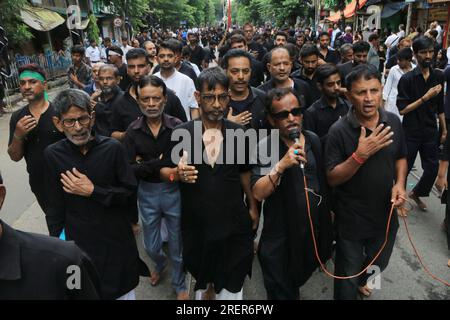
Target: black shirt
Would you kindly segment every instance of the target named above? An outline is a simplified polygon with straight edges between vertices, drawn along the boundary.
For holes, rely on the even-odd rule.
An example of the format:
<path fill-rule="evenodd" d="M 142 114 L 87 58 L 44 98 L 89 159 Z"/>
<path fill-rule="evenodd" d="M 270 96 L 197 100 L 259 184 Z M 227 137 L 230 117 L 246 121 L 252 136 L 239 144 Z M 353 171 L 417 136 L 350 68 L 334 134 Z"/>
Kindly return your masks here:
<path fill-rule="evenodd" d="M 342 87 L 346 87 L 346 77 L 352 70 L 352 69 L 357 65 L 352 62 L 354 61 L 349 61 L 343 64 L 337 65 L 337 67 L 340 73 L 341 77 L 341 85 Z"/>
<path fill-rule="evenodd" d="M 250 171 L 252 167 L 249 163 L 249 148 L 230 143 L 227 139 L 226 129 L 233 131 L 244 128 L 223 118 L 222 127 L 223 140 L 217 161 L 213 167 L 206 163 L 202 155 L 205 149 L 202 137 L 203 128 L 201 120 L 197 119 L 178 126 L 173 132 L 173 140 L 177 136 L 176 142 L 183 140 L 183 149 L 189 152 L 188 163 L 193 163 L 198 171 L 198 178 L 195 184 L 181 183 L 180 188 L 183 213 L 181 217 L 181 228 L 183 240 L 183 261 L 187 269 L 196 279 L 196 289 L 205 288 L 207 282 L 214 282 L 216 292 L 224 288 L 232 292 L 238 292 L 242 287 L 245 278 L 251 270 L 253 255 L 252 251 L 253 235 L 250 216 L 244 202 L 243 191 L 240 178 L 241 173 Z M 188 131 L 191 137 L 190 141 L 184 141 L 184 135 L 180 137 L 177 133 L 179 129 Z M 233 151 L 233 164 L 222 164 Z M 238 159 L 241 155 L 244 159 L 241 165 Z"/>
<path fill-rule="evenodd" d="M 414 110 L 404 115 L 402 123 L 407 139 L 423 139 L 428 140 L 437 138 L 437 126 L 436 115 L 444 112 L 443 104 L 444 104 L 443 88 L 438 95 L 424 103 Z M 408 105 L 420 99 L 432 87 L 440 84 L 444 87 L 445 77 L 441 70 L 434 70 L 430 68 L 430 75 L 426 82 L 420 70 L 418 67 L 417 67 L 402 76 L 398 84 L 397 107 L 401 112 Z"/>
<path fill-rule="evenodd" d="M 190 61 L 198 66 L 201 71 L 202 67 L 202 62 L 205 58 L 205 53 L 203 49 L 203 48 L 198 45 L 197 44 L 193 50 L 190 45 L 188 47 L 190 54 Z"/>
<path fill-rule="evenodd" d="M 294 78 L 299 79 L 303 81 L 308 84 L 310 94 L 312 103 L 316 102 L 321 96 L 321 92 L 317 86 L 317 79 L 315 75 L 314 73 L 314 75 L 312 79 L 311 79 L 303 74 L 302 69 L 302 67 L 291 74 L 291 77 Z"/>
<path fill-rule="evenodd" d="M 257 87 L 263 83 L 264 81 L 264 70 L 263 66 L 261 62 L 252 57 L 251 62 L 251 70 L 252 68 L 251 75 L 250 82 L 249 82 L 252 87 Z"/>
<path fill-rule="evenodd" d="M 323 96 L 321 98 L 311 105 L 311 107 L 307 109 L 304 115 L 304 121 L 303 119 L 304 128 L 317 134 L 321 140 L 322 143 L 324 143 L 330 127 L 337 121 L 348 113 L 350 103 L 344 99 L 338 98 L 337 101 L 336 108 L 330 107 Z"/>
<path fill-rule="evenodd" d="M 137 179 L 149 182 L 156 183 L 162 182 L 160 178 L 160 169 L 166 167 L 172 167 L 172 162 L 170 161 L 171 141 L 172 130 L 178 125 L 182 123 L 179 119 L 163 114 L 162 125 L 156 138 L 148 127 L 145 116 L 134 121 L 128 128 L 123 142 L 127 155 Z M 139 164 L 136 161 L 136 156 L 140 156 L 142 160 Z M 160 160 L 160 155 L 164 156 Z"/>
<path fill-rule="evenodd" d="M 400 120 L 397 116 L 380 108 L 379 112 L 380 116 L 379 122 L 391 127 L 393 134 L 393 143 L 374 154 L 360 167 L 350 180 L 336 187 L 334 195 L 337 229 L 340 237 L 351 240 L 358 240 L 385 235 L 387 222 L 391 205 L 391 193 L 396 173 L 395 169 L 396 161 L 406 157 L 407 153 L 405 139 Z M 352 107 L 346 116 L 337 121 L 330 129 L 327 139 L 325 151 L 325 164 L 326 170 L 330 171 L 340 164 L 344 162 L 356 151 L 360 135 L 361 126 L 355 116 Z M 398 228 L 398 219 L 395 214 L 391 223 L 391 228 Z M 367 135 L 371 135 L 371 130 L 366 128 Z"/>
<path fill-rule="evenodd" d="M 67 242 L 47 236 L 24 232 L 15 230 L 0 220 L 0 224 L 3 230 L 0 240 L 0 300 L 21 300 L 25 299 L 44 300 L 83 300 L 99 298 L 99 281 L 98 276 L 91 261 L 84 252 L 79 249 L 72 241 Z M 74 275 L 76 271 L 70 271 L 71 266 L 79 269 L 81 276 L 80 288 L 69 289 L 66 283 L 72 283 L 69 278 Z"/>
<path fill-rule="evenodd" d="M 252 115 L 252 119 L 250 123 L 244 127 L 247 129 L 249 128 L 258 129 L 268 129 L 269 125 L 266 119 L 265 108 L 265 103 L 266 95 L 263 91 L 253 87 L 250 87 L 250 91 L 248 96 L 245 100 L 239 101 L 230 100 L 229 106 L 233 108 L 233 116 L 248 110 Z M 228 114 L 229 109 L 227 108 L 224 114 Z"/>
<path fill-rule="evenodd" d="M 112 98 L 106 101 L 102 96 L 98 97 L 100 98 L 95 107 L 95 119 L 94 130 L 97 134 L 105 136 L 110 136 L 112 132 L 111 127 L 112 105 L 118 101 L 123 95 L 123 91 L 117 86 L 114 90 L 114 94 Z"/>
<path fill-rule="evenodd" d="M 340 58 L 337 52 L 333 49 L 332 48 L 328 48 L 326 57 L 324 57 L 320 52 L 319 57 L 327 63 L 338 64 Z"/>
<path fill-rule="evenodd" d="M 257 57 L 255 58 L 259 61 L 261 61 L 264 56 L 267 52 L 267 49 L 261 44 L 255 41 L 250 41 L 248 44 L 248 48 L 249 52 L 253 51 L 257 51 L 258 53 Z"/>
<path fill-rule="evenodd" d="M 309 86 L 305 81 L 298 79 L 291 79 L 295 82 L 293 88 L 299 97 L 303 96 L 304 101 L 305 103 L 305 107 L 307 108 L 313 103 L 311 95 L 309 91 Z M 268 81 L 257 88 L 263 91 L 267 94 L 271 89 L 275 88 L 275 84 L 272 78 Z"/>
<path fill-rule="evenodd" d="M 130 86 L 131 82 L 131 80 L 127 72 L 127 64 L 123 63 L 121 66 L 121 67 L 118 68 L 119 74 L 121 78 L 119 85 L 120 89 L 124 91 Z"/>
<path fill-rule="evenodd" d="M 44 189 L 43 184 L 45 172 L 44 168 L 45 164 L 43 157 L 43 154 L 46 147 L 66 137 L 54 126 L 52 118 L 53 116 L 57 116 L 53 106 L 50 102 L 48 109 L 40 116 L 37 126 L 25 137 L 23 142 L 24 154 L 30 181 L 31 188 L 34 193 L 42 191 Z M 10 132 L 8 145 L 11 145 L 17 123 L 20 119 L 27 115 L 31 115 L 28 105 L 12 113 L 10 121 Z"/>
<path fill-rule="evenodd" d="M 130 94 L 128 89 L 119 99 L 112 104 L 111 128 L 111 132 L 119 131 L 120 132 L 125 132 L 129 125 L 138 118 L 143 115 L 138 104 L 134 98 Z M 168 89 L 167 92 L 167 103 L 164 111 L 165 113 L 178 118 L 183 122 L 187 121 L 187 117 L 179 99 L 174 93 L 173 91 Z"/>
<path fill-rule="evenodd" d="M 393 54 L 395 55 L 390 56 L 386 63 L 386 64 L 385 68 L 387 69 L 391 69 L 393 67 L 398 64 L 397 58 L 397 54 Z"/>
<path fill-rule="evenodd" d="M 96 136 L 87 144 L 88 150 L 86 154 L 82 154 L 78 148 L 67 139 L 62 140 L 48 147 L 44 154 L 47 165 L 48 177 L 47 190 L 52 196 L 47 216 L 50 235 L 58 237 L 64 227 L 66 239 L 73 240 L 91 258 L 100 276 L 102 297 L 106 299 L 116 299 L 127 293 L 136 287 L 139 281 L 139 258 L 135 239 L 130 223 L 135 217 L 136 212 L 131 209 L 135 200 L 137 184 L 134 175 L 126 157 L 125 151 L 121 143 L 114 139 L 101 136 Z M 74 168 L 88 177 L 94 185 L 94 190 L 90 197 L 85 197 L 74 195 L 64 192 L 60 178 L 61 173 Z"/>

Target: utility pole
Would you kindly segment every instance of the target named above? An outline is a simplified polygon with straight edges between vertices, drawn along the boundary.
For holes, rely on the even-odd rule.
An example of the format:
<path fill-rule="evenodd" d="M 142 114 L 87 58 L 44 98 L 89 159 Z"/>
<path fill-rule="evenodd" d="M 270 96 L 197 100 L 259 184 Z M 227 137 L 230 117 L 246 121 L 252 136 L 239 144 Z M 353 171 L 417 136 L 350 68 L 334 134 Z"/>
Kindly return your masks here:
<path fill-rule="evenodd" d="M 409 3 L 408 6 L 407 18 L 406 31 L 406 35 L 410 34 L 409 33 L 410 27 L 411 27 L 412 11 L 413 7 L 413 3 Z"/>

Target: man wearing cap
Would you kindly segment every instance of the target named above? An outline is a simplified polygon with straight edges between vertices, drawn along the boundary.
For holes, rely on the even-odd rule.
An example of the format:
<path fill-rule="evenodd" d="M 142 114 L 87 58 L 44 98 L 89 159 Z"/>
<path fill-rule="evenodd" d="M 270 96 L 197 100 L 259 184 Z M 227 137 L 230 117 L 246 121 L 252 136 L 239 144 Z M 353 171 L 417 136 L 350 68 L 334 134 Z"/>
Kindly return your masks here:
<path fill-rule="evenodd" d="M 44 191 L 44 187 L 43 183 L 45 175 L 43 155 L 44 149 L 49 145 L 65 137 L 57 130 L 52 121 L 52 117 L 56 114 L 47 98 L 46 90 L 46 80 L 44 70 L 39 66 L 35 64 L 23 65 L 19 70 L 20 91 L 29 104 L 13 113 L 10 122 L 10 132 L 8 146 L 8 154 L 13 161 L 18 162 L 24 157 L 29 175 L 29 181 L 31 189 L 35 195 L 40 206 L 45 214 L 48 203 L 48 199 Z"/>
<path fill-rule="evenodd" d="M 123 62 L 122 56 L 124 55 L 122 49 L 117 46 L 111 46 L 109 49 L 108 54 L 108 58 L 110 63 L 116 66 L 119 71 L 119 74 L 121 78 L 119 85 L 120 88 L 124 91 L 128 88 L 131 82 L 130 78 L 128 77 L 127 70 L 127 64 Z"/>

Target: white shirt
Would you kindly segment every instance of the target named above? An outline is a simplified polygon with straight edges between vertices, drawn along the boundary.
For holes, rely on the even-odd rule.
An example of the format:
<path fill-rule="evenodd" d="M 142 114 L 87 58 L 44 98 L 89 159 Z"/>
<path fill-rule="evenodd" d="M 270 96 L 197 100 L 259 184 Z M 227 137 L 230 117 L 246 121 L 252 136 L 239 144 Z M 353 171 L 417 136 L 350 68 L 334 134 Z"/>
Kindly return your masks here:
<path fill-rule="evenodd" d="M 190 109 L 194 109 L 198 108 L 198 104 L 195 98 L 194 94 L 196 90 L 193 80 L 184 74 L 180 73 L 180 72 L 176 70 L 169 78 L 163 78 L 160 71 L 154 75 L 161 78 L 169 89 L 173 90 L 179 99 L 185 111 L 188 121 L 191 120 L 191 116 Z"/>
<path fill-rule="evenodd" d="M 134 48 L 129 45 L 124 46 L 126 47 L 122 46 L 120 46 L 121 50 L 123 51 L 123 55 L 122 57 L 123 63 L 126 63 L 126 55 L 129 50 L 133 49 Z"/>
<path fill-rule="evenodd" d="M 396 34 L 393 34 L 389 36 L 386 40 L 384 44 L 385 44 L 387 48 L 389 48 L 397 43 L 400 37 Z"/>
<path fill-rule="evenodd" d="M 86 50 L 86 57 L 88 57 L 89 58 L 91 62 L 99 62 L 101 59 L 101 52 L 98 46 L 97 45 L 94 49 L 92 46 L 89 46 Z"/>

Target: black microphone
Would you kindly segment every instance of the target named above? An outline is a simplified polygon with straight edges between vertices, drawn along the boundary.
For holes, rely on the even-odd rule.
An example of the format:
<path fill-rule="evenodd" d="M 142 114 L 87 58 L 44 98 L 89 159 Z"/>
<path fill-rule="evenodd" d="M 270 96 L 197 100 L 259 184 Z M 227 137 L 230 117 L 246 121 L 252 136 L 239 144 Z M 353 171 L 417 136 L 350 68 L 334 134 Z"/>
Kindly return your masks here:
<path fill-rule="evenodd" d="M 300 130 L 297 128 L 293 128 L 289 130 L 289 139 L 290 139 L 296 143 L 296 144 L 300 144 L 300 139 L 299 141 L 300 135 Z M 304 164 L 301 160 L 300 165 L 301 169 L 304 169 Z"/>

